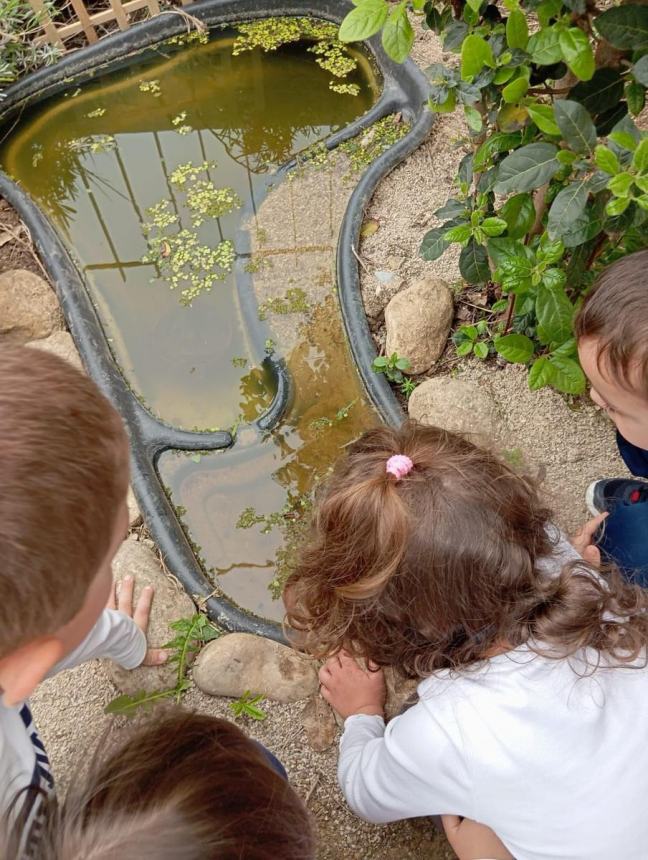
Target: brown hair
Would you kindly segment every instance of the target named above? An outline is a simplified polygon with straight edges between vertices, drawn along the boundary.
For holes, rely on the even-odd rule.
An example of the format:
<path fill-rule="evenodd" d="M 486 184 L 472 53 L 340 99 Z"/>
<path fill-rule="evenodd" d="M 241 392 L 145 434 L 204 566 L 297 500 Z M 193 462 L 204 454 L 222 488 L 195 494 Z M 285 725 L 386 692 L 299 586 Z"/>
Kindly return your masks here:
<path fill-rule="evenodd" d="M 109 548 L 119 503 L 125 498 L 128 480 L 126 435 L 119 415 L 90 379 L 60 358 L 40 350 L 24 347 L 0 348 L 0 658 L 38 636 L 55 632 L 80 610 L 89 587 Z"/>
<path fill-rule="evenodd" d="M 630 384 L 631 365 L 637 366 L 643 396 L 648 397 L 648 248 L 623 257 L 606 268 L 598 278 L 592 290 L 587 296 L 575 320 L 575 332 L 578 340 L 591 337 L 597 340 L 598 353 L 597 362 L 603 360 L 616 381 L 625 388 L 633 390 L 637 387 Z"/>
<path fill-rule="evenodd" d="M 344 648 L 381 666 L 393 666 L 411 678 L 422 678 L 437 669 L 467 667 L 483 659 L 490 649 L 530 642 L 545 643 L 554 656 L 566 656 L 587 645 L 618 657 L 623 662 L 637 656 L 648 640 L 648 593 L 625 583 L 613 571 L 603 581 L 584 563 L 553 578 L 539 571 L 538 561 L 553 551 L 546 527 L 549 516 L 533 481 L 516 473 L 493 454 L 439 428 L 407 423 L 401 429 L 379 428 L 366 432 L 338 463 L 315 509 L 312 536 L 288 585 L 287 622 L 302 634 L 304 648 L 320 658 Z M 389 456 L 405 453 L 414 463 L 411 473 L 399 481 L 385 471 Z"/>
<path fill-rule="evenodd" d="M 30 843 L 29 860 L 236 860 L 313 860 L 315 853 L 313 830 L 308 810 L 285 779 L 271 765 L 262 748 L 243 734 L 237 727 L 226 720 L 174 710 L 170 714 L 136 728 L 116 750 L 92 763 L 88 775 L 76 779 L 60 808 L 53 798 L 45 798 L 41 810 L 40 837 Z M 21 837 L 18 827 L 12 828 L 5 823 L 5 846 L 0 845 L 2 860 L 19 860 Z"/>

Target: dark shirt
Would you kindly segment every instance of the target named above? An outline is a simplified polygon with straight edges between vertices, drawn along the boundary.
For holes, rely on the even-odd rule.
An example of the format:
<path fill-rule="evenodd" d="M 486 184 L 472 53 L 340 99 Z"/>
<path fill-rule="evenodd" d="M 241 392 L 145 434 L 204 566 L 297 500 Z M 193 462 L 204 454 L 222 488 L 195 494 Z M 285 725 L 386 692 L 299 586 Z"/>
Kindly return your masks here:
<path fill-rule="evenodd" d="M 648 478 L 648 451 L 640 448 L 630 443 L 617 431 L 617 441 L 620 454 L 629 470 L 635 477 Z"/>

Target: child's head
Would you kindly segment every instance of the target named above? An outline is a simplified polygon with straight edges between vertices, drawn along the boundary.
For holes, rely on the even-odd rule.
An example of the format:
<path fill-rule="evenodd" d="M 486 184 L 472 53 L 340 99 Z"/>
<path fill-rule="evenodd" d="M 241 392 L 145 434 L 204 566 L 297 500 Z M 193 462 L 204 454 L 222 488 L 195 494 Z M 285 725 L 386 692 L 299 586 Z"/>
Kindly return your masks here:
<path fill-rule="evenodd" d="M 589 570 L 566 571 L 552 579 L 540 571 L 538 561 L 553 549 L 545 527 L 549 516 L 532 481 L 514 472 L 495 455 L 441 429 L 408 423 L 398 430 L 383 427 L 369 431 L 348 448 L 325 487 L 315 509 L 312 536 L 289 583 L 287 623 L 304 634 L 304 648 L 319 656 L 330 655 L 343 647 L 382 666 L 392 665 L 411 677 L 423 677 L 438 668 L 468 666 L 502 646 L 513 647 L 534 638 L 568 651 L 593 641 L 603 648 L 610 644 L 600 632 L 601 614 L 615 600 L 631 614 L 638 590 L 614 582 L 606 596 Z M 404 454 L 414 463 L 410 472 L 399 480 L 385 470 L 390 456 Z M 645 630 L 638 635 L 643 645 Z"/>
<path fill-rule="evenodd" d="M 591 399 L 607 411 L 624 438 L 641 448 L 648 449 L 648 248 L 621 258 L 603 271 L 594 288 L 586 298 L 575 322 L 575 327 L 581 364 L 591 384 Z"/>
<path fill-rule="evenodd" d="M 38 849 L 29 853 L 32 860 L 74 860 L 91 857 L 95 860 L 234 860 L 313 860 L 315 855 L 313 831 L 308 810 L 288 783 L 270 764 L 262 748 L 231 723 L 218 718 L 175 711 L 162 718 L 136 728 L 119 748 L 91 764 L 89 774 L 78 776 L 59 810 L 53 800 L 45 800 L 43 834 Z M 18 860 L 18 833 L 14 833 L 2 853 L 4 860 Z"/>
<path fill-rule="evenodd" d="M 7 703 L 24 699 L 54 663 L 78 645 L 93 626 L 107 599 L 111 583 L 110 563 L 127 529 L 128 443 L 120 417 L 91 380 L 62 359 L 42 351 L 23 347 L 0 349 L 0 566 L 0 685 Z"/>

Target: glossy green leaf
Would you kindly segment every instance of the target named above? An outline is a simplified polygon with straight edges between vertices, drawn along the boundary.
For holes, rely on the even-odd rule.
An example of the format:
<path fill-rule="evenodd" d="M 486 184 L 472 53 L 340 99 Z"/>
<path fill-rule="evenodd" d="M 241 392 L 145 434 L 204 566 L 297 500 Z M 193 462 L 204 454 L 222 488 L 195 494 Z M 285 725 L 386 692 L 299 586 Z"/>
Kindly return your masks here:
<path fill-rule="evenodd" d="M 383 27 L 382 34 L 382 44 L 386 53 L 394 62 L 401 63 L 405 61 L 409 55 L 414 42 L 415 35 L 404 5 L 398 5 L 391 10 Z"/>
<path fill-rule="evenodd" d="M 648 54 L 646 54 L 636 62 L 632 68 L 632 74 L 636 81 L 646 87 L 648 87 Z"/>
<path fill-rule="evenodd" d="M 481 131 L 483 124 L 482 117 L 478 110 L 470 106 L 464 106 L 464 114 L 468 125 L 471 130 L 476 133 Z"/>
<path fill-rule="evenodd" d="M 489 349 L 487 344 L 483 342 L 479 342 L 474 345 L 474 354 L 479 358 L 483 360 L 487 358 L 489 353 Z"/>
<path fill-rule="evenodd" d="M 506 157 L 499 166 L 498 180 L 495 186 L 496 193 L 503 194 L 528 191 L 539 187 L 549 180 L 560 168 L 560 164 L 556 159 L 557 147 L 548 143 L 532 143 L 517 150 Z"/>
<path fill-rule="evenodd" d="M 502 97 L 505 103 L 512 104 L 517 104 L 526 94 L 529 88 L 529 82 L 527 78 L 523 76 L 517 78 L 502 89 Z"/>
<path fill-rule="evenodd" d="M 606 213 L 611 217 L 616 217 L 622 214 L 628 207 L 630 202 L 629 198 L 623 198 L 619 197 L 617 198 L 612 198 L 606 205 Z"/>
<path fill-rule="evenodd" d="M 559 36 L 559 43 L 563 58 L 570 69 L 580 80 L 587 81 L 593 77 L 595 69 L 595 60 L 592 46 L 586 34 L 579 27 L 572 27 L 565 30 L 561 30 Z"/>
<path fill-rule="evenodd" d="M 444 234 L 448 231 L 443 227 L 432 229 L 424 236 L 420 246 L 419 253 L 423 259 L 431 262 L 439 258 L 449 246 L 447 241 L 444 238 Z"/>
<path fill-rule="evenodd" d="M 532 197 L 529 193 L 515 195 L 508 199 L 499 210 L 499 215 L 506 221 L 508 235 L 513 238 L 523 238 L 531 228 L 535 220 L 535 209 Z"/>
<path fill-rule="evenodd" d="M 497 127 L 504 133 L 512 133 L 522 128 L 526 125 L 528 118 L 528 114 L 526 106 L 509 104 L 504 104 L 497 115 Z"/>
<path fill-rule="evenodd" d="M 597 134 L 596 129 L 587 110 L 580 103 L 565 99 L 555 101 L 554 109 L 556 121 L 566 141 L 575 152 L 592 154 L 597 142 Z"/>
<path fill-rule="evenodd" d="M 562 53 L 559 41 L 559 29 L 553 25 L 542 29 L 531 36 L 528 42 L 526 50 L 531 56 L 533 62 L 538 65 L 552 65 L 559 62 L 562 57 Z"/>
<path fill-rule="evenodd" d="M 553 371 L 551 383 L 556 389 L 564 393 L 576 395 L 583 393 L 585 391 L 586 383 L 585 375 L 577 361 L 571 358 L 558 355 L 553 355 L 548 358 Z"/>
<path fill-rule="evenodd" d="M 589 220 L 586 210 L 588 194 L 584 181 L 572 183 L 560 191 L 554 199 L 549 210 L 547 227 L 549 235 L 552 239 L 561 239 L 566 247 L 573 247 L 580 244 L 586 240 Z"/>
<path fill-rule="evenodd" d="M 541 356 L 533 363 L 530 369 L 528 379 L 528 385 L 531 390 L 537 390 L 550 385 L 553 379 L 554 372 L 547 356 Z"/>
<path fill-rule="evenodd" d="M 470 79 L 477 75 L 486 66 L 491 67 L 495 67 L 495 62 L 492 50 L 489 44 L 483 37 L 473 34 L 465 38 L 461 51 L 461 74 L 463 78 Z"/>
<path fill-rule="evenodd" d="M 500 132 L 496 132 L 485 141 L 478 149 L 474 156 L 474 168 L 480 170 L 487 164 L 493 155 L 503 152 L 506 152 L 518 146 L 521 140 L 521 135 L 517 132 L 508 134 Z"/>
<path fill-rule="evenodd" d="M 618 69 L 606 67 L 596 70 L 591 80 L 580 82 L 569 90 L 568 99 L 579 102 L 593 115 L 597 115 L 616 107 L 623 96 L 623 79 Z"/>
<path fill-rule="evenodd" d="M 497 353 L 511 363 L 516 363 L 527 364 L 533 355 L 534 351 L 533 343 L 529 338 L 524 335 L 518 334 L 508 334 L 496 339 L 494 344 Z"/>
<path fill-rule="evenodd" d="M 596 17 L 594 21 L 594 27 L 602 37 L 614 47 L 623 50 L 635 50 L 648 47 L 648 6 L 642 5 L 624 5 L 609 9 Z"/>
<path fill-rule="evenodd" d="M 489 239 L 488 246 L 488 253 L 497 268 L 509 261 L 519 259 L 526 260 L 529 264 L 533 265 L 535 258 L 533 251 L 525 245 L 519 240 L 507 237 Z"/>
<path fill-rule="evenodd" d="M 634 178 L 633 174 L 626 172 L 622 172 L 611 178 L 608 183 L 607 188 L 617 197 L 628 197 L 630 193 L 633 184 Z"/>
<path fill-rule="evenodd" d="M 507 222 L 503 218 L 495 217 L 490 217 L 485 219 L 481 224 L 481 228 L 488 237 L 496 237 L 501 235 L 507 228 Z"/>
<path fill-rule="evenodd" d="M 470 354 L 473 350 L 473 342 L 470 340 L 466 340 L 456 346 L 456 352 L 458 356 L 466 356 Z"/>
<path fill-rule="evenodd" d="M 572 335 L 572 324 L 574 313 L 574 308 L 562 287 L 551 288 L 541 285 L 538 290 L 535 309 L 538 322 L 542 328 L 543 336 L 543 342 L 547 345 L 551 343 L 563 343 Z"/>
<path fill-rule="evenodd" d="M 466 246 L 462 249 L 459 260 L 459 266 L 462 277 L 470 284 L 480 284 L 490 280 L 491 274 L 486 249 L 471 239 Z"/>
<path fill-rule="evenodd" d="M 537 251 L 537 258 L 541 261 L 552 264 L 561 260 L 564 254 L 565 246 L 560 238 L 550 238 L 544 233 Z"/>
<path fill-rule="evenodd" d="M 546 134 L 558 136 L 562 133 L 555 120 L 554 110 L 552 106 L 543 104 L 527 104 L 527 109 L 529 116 L 539 129 Z"/>
<path fill-rule="evenodd" d="M 645 87 L 641 84 L 634 81 L 628 81 L 625 87 L 624 92 L 629 112 L 634 116 L 638 116 L 642 111 L 645 105 L 646 97 Z"/>
<path fill-rule="evenodd" d="M 526 49 L 529 37 L 527 19 L 523 11 L 519 9 L 513 9 L 510 13 L 506 23 L 506 35 L 507 43 L 510 48 L 524 50 Z"/>
<path fill-rule="evenodd" d="M 640 173 L 644 173 L 648 171 L 648 137 L 645 137 L 638 145 L 634 153 L 632 163 L 635 170 Z"/>
<path fill-rule="evenodd" d="M 621 167 L 618 159 L 614 152 L 607 147 L 602 145 L 597 145 L 595 149 L 595 163 L 598 168 L 608 174 L 614 175 L 620 171 Z"/>
<path fill-rule="evenodd" d="M 389 8 L 386 0 L 362 0 L 353 10 L 346 15 L 341 24 L 338 33 L 339 39 L 343 42 L 360 41 L 369 38 L 381 29 L 387 19 Z"/>
<path fill-rule="evenodd" d="M 463 224 L 461 225 L 455 226 L 447 230 L 444 235 L 444 240 L 449 243 L 462 243 L 466 241 L 470 238 L 472 230 L 470 224 Z"/>

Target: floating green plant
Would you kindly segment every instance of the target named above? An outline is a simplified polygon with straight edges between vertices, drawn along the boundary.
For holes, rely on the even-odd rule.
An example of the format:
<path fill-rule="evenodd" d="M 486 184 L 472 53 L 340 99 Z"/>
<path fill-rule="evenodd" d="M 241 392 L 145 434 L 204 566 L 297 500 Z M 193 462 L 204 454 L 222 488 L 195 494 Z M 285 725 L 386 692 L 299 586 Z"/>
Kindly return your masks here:
<path fill-rule="evenodd" d="M 98 107 L 92 111 L 88 112 L 86 115 L 87 118 L 98 118 L 103 116 L 106 112 L 105 108 Z"/>
<path fill-rule="evenodd" d="M 139 82 L 139 90 L 143 92 L 148 93 L 155 97 L 161 96 L 161 89 L 160 85 L 159 80 L 155 79 L 156 80 L 144 81 Z"/>
<path fill-rule="evenodd" d="M 206 44 L 209 40 L 209 34 L 206 28 L 205 29 L 197 29 L 169 38 L 163 43 L 168 46 L 184 46 L 195 43 Z"/>
<path fill-rule="evenodd" d="M 299 288 L 289 288 L 283 296 L 270 299 L 260 305 L 258 315 L 260 320 L 266 320 L 269 313 L 283 315 L 308 312 L 310 309 L 307 299 L 307 295 L 303 289 Z"/>
<path fill-rule="evenodd" d="M 246 367 L 247 363 L 247 357 L 242 357 L 236 356 L 231 359 L 232 366 L 241 368 Z"/>
<path fill-rule="evenodd" d="M 310 422 L 310 426 L 317 431 L 323 431 L 345 420 L 349 417 L 351 411 L 357 401 L 357 398 L 339 409 L 333 418 L 325 417 L 317 418 Z"/>
<path fill-rule="evenodd" d="M 337 79 L 344 79 L 357 69 L 357 61 L 350 52 L 345 44 L 338 39 L 338 28 L 335 24 L 311 18 L 288 17 L 284 18 L 269 18 L 258 21 L 238 24 L 237 29 L 239 34 L 235 40 L 232 52 L 235 56 L 247 51 L 259 48 L 265 51 L 274 51 L 283 45 L 303 41 L 309 41 L 313 43 L 306 49 L 315 55 L 318 65 Z M 334 92 L 357 96 L 361 88 L 356 84 L 340 84 L 335 79 L 328 84 Z"/>

